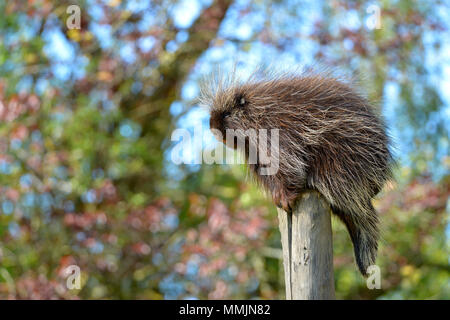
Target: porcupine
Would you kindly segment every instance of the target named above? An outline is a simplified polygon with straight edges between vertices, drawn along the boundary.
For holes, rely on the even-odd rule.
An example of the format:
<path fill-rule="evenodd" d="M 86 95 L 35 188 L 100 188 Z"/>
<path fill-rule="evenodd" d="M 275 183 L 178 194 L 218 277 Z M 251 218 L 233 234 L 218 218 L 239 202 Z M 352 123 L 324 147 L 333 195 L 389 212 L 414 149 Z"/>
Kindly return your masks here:
<path fill-rule="evenodd" d="M 210 127 L 219 131 L 222 135 L 224 144 L 231 145 L 226 139 L 226 129 L 242 130 L 255 129 L 279 129 L 279 170 L 273 175 L 260 175 L 260 163 L 247 164 L 256 179 L 271 195 L 275 204 L 289 213 L 303 190 L 311 189 L 320 192 L 329 203 L 333 213 L 345 224 L 353 243 L 356 262 L 361 273 L 366 276 L 368 267 L 375 263 L 379 237 L 379 218 L 370 200 L 381 191 L 385 183 L 392 178 L 393 159 L 390 150 L 390 141 L 381 117 L 371 103 L 348 82 L 334 76 L 329 72 L 308 72 L 281 73 L 260 77 L 252 77 L 246 81 L 238 83 L 233 75 L 227 80 L 210 81 L 207 85 L 202 86 L 201 101 L 210 108 Z M 247 144 L 243 151 L 247 158 L 249 149 Z M 231 141 L 232 147 L 237 148 L 235 141 Z"/>

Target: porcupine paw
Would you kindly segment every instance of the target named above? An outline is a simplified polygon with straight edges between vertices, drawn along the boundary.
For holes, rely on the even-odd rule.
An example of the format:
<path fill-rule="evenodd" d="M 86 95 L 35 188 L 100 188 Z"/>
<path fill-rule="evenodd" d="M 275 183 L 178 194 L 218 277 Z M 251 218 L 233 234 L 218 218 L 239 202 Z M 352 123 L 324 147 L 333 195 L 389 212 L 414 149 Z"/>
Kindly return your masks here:
<path fill-rule="evenodd" d="M 294 207 L 297 196 L 296 194 L 288 192 L 282 189 L 278 189 L 273 191 L 272 196 L 274 204 L 279 208 L 280 208 L 289 213 L 291 213 Z"/>

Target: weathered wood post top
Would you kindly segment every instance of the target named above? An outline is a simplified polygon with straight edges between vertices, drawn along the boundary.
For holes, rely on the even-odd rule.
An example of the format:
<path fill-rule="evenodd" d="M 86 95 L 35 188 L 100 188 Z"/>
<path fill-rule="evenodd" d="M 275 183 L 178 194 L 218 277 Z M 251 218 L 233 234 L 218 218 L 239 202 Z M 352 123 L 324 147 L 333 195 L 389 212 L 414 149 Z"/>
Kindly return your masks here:
<path fill-rule="evenodd" d="M 335 299 L 332 235 L 330 207 L 323 197 L 317 191 L 307 190 L 299 198 L 291 214 L 286 213 L 283 209 L 278 209 L 279 226 L 281 234 L 287 300 L 312 300 Z"/>

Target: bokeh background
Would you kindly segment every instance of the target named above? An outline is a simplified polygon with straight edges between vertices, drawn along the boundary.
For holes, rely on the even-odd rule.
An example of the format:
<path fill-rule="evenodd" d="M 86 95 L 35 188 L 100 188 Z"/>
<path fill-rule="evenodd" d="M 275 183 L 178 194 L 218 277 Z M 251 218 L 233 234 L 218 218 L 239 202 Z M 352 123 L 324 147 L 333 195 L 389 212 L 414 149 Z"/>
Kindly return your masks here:
<path fill-rule="evenodd" d="M 450 80 L 450 1 L 381 0 L 377 1 L 258 0 L 60 1 L 38 0 L 0 1 L 0 299 L 218 299 L 229 298 L 284 299 L 284 283 L 276 209 L 247 179 L 243 165 L 175 165 L 171 160 L 171 134 L 175 128 L 208 128 L 208 113 L 197 105 L 199 80 L 219 66 L 226 71 L 234 65 L 244 75 L 256 67 L 276 63 L 287 68 L 319 62 L 355 76 L 371 99 L 380 107 L 392 132 L 398 164 L 395 183 L 390 183 L 374 203 L 381 216 L 383 238 L 377 262 L 381 269 L 381 290 L 369 290 L 354 263 L 352 246 L 346 230 L 337 220 L 333 220 L 336 293 L 339 299 L 450 299 L 449 235 L 450 181 L 449 174 Z M 64 269 L 72 264 L 81 268 L 81 289 L 67 289 Z M 77 4 L 81 10 L 81 29 L 67 29 L 68 5 Z M 184 156 L 186 160 L 194 159 L 202 149 L 197 143 Z M 374 8 L 380 8 L 380 29 L 374 28 Z M 206 135 L 202 148 L 215 148 L 215 141 Z"/>

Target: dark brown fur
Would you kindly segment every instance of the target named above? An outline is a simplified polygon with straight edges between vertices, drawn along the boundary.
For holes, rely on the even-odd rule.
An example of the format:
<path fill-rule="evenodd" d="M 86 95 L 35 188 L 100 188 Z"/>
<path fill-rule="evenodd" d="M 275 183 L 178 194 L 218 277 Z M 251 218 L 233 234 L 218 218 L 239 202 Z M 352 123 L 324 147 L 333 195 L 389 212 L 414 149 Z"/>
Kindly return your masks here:
<path fill-rule="evenodd" d="M 391 177 L 392 158 L 388 146 L 389 142 L 383 122 L 368 101 L 354 90 L 350 85 L 327 74 L 309 74 L 285 74 L 257 80 L 251 79 L 244 83 L 236 83 L 234 79 L 228 83 L 217 82 L 208 88 L 203 88 L 202 97 L 203 103 L 210 107 L 211 117 L 210 124 L 212 129 L 217 129 L 224 133 L 226 129 L 279 129 L 279 171 L 274 175 L 263 176 L 259 174 L 259 164 L 250 164 L 249 168 L 255 175 L 259 183 L 271 193 L 274 203 L 285 210 L 290 212 L 299 194 L 306 189 L 314 189 L 320 192 L 330 204 L 333 211 L 345 224 L 350 234 L 354 247 L 357 264 L 362 274 L 366 275 L 367 267 L 375 263 L 379 233 L 379 223 L 377 214 L 372 205 L 371 200 Z"/>

